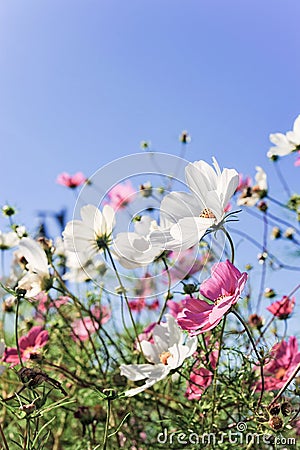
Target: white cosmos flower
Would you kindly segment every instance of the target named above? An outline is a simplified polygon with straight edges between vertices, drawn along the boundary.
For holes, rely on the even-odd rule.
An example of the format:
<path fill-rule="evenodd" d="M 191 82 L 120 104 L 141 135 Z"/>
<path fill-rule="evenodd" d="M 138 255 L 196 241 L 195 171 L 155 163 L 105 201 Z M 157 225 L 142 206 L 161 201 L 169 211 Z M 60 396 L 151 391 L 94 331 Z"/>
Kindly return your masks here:
<path fill-rule="evenodd" d="M 115 224 L 115 213 L 112 207 L 108 205 L 105 205 L 102 212 L 93 205 L 87 205 L 82 207 L 80 213 L 82 220 L 73 220 L 67 223 L 66 227 L 63 233 L 65 248 L 68 251 L 76 252 L 79 254 L 86 254 L 89 259 L 105 249 L 105 246 L 109 245 L 111 240 L 112 231 Z"/>
<path fill-rule="evenodd" d="M 77 283 L 85 282 L 91 280 L 97 279 L 101 276 L 103 276 L 106 271 L 106 264 L 101 260 L 95 258 L 91 259 L 83 253 L 77 254 L 76 253 L 67 251 L 65 254 L 66 258 L 66 266 L 67 270 L 62 279 Z"/>
<path fill-rule="evenodd" d="M 173 249 L 180 250 L 182 246 L 181 242 L 174 239 L 170 232 L 170 227 L 174 224 L 163 219 L 162 218 L 160 227 L 150 216 L 144 215 L 134 224 L 134 232 L 124 232 L 117 235 L 114 241 L 113 253 L 116 257 L 122 266 L 128 269 L 133 269 L 139 267 L 145 266 L 151 263 L 165 251 Z"/>
<path fill-rule="evenodd" d="M 5 250 L 9 249 L 18 245 L 19 239 L 19 238 L 16 232 L 12 231 L 10 232 L 4 233 L 0 231 L 0 250 Z"/>
<path fill-rule="evenodd" d="M 17 287 L 26 290 L 26 297 L 33 297 L 44 290 L 48 290 L 51 286 L 51 278 L 49 273 L 47 256 L 45 252 L 37 242 L 30 238 L 26 237 L 20 240 L 19 247 L 19 253 L 26 259 L 27 263 L 26 269 L 29 271 L 25 275 L 19 282 Z"/>
<path fill-rule="evenodd" d="M 256 173 L 255 177 L 256 183 L 252 188 L 246 188 L 237 201 L 237 205 L 244 206 L 254 206 L 261 199 L 266 196 L 268 188 L 267 177 L 266 173 L 260 166 L 256 166 Z"/>
<path fill-rule="evenodd" d="M 213 167 L 201 160 L 190 164 L 185 168 L 186 181 L 192 193 L 178 192 L 173 192 L 165 196 L 161 203 L 161 217 L 164 217 L 175 224 L 170 229 L 170 233 L 175 241 L 181 241 L 183 250 L 189 248 L 196 244 L 203 236 L 208 228 L 221 223 L 225 214 L 225 209 L 230 199 L 234 193 L 239 183 L 239 176 L 236 170 L 224 168 L 222 172 L 215 158 L 213 158 Z"/>
<path fill-rule="evenodd" d="M 298 149 L 300 145 L 300 115 L 294 120 L 293 131 L 289 131 L 285 134 L 280 133 L 276 133 L 270 134 L 269 139 L 274 145 L 269 150 L 267 154 L 268 157 L 271 158 L 274 156 L 285 156 Z"/>
<path fill-rule="evenodd" d="M 166 323 L 157 324 L 153 330 L 153 343 L 145 340 L 141 341 L 141 345 L 143 353 L 150 363 L 148 364 L 133 364 L 120 366 L 121 374 L 122 375 L 133 381 L 137 381 L 146 380 L 143 385 L 126 391 L 125 395 L 131 397 L 141 392 L 155 384 L 157 382 L 167 377 L 172 370 L 181 366 L 186 358 L 190 357 L 196 350 L 197 346 L 197 338 L 187 336 L 178 325 L 174 317 L 168 314 L 166 316 Z"/>

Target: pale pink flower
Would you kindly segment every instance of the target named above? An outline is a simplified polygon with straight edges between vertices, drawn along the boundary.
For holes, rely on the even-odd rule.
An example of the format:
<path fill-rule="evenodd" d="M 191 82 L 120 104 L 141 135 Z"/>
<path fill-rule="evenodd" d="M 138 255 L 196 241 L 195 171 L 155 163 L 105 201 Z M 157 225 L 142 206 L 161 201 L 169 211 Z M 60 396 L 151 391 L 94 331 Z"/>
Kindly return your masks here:
<path fill-rule="evenodd" d="M 299 155 L 295 160 L 294 165 L 295 166 L 300 166 L 300 157 Z M 300 151 L 298 151 L 298 154 L 300 155 Z"/>
<path fill-rule="evenodd" d="M 54 308 L 58 309 L 63 305 L 67 303 L 70 299 L 69 297 L 65 296 L 61 296 L 56 299 L 53 300 L 48 298 L 47 293 L 46 295 L 44 291 L 34 297 L 32 300 L 34 303 L 37 302 L 35 306 L 36 308 L 35 320 L 41 321 L 42 320 L 43 322 L 45 314 L 51 309 L 49 308 Z"/>
<path fill-rule="evenodd" d="M 78 172 L 73 175 L 68 174 L 67 172 L 62 172 L 64 173 L 59 174 L 56 180 L 57 183 L 59 184 L 70 188 L 73 189 L 84 184 L 87 180 L 83 173 L 79 172 Z"/>
<path fill-rule="evenodd" d="M 300 362 L 300 353 L 298 350 L 298 343 L 296 337 L 291 336 L 287 342 L 283 340 L 273 346 L 270 352 L 270 360 L 264 367 L 264 390 L 274 390 L 281 389 L 289 378 L 293 371 Z M 261 390 L 262 386 L 261 381 L 259 381 L 256 386 L 257 390 Z"/>
<path fill-rule="evenodd" d="M 178 324 L 184 329 L 189 331 L 192 336 L 209 330 L 217 326 L 223 317 L 238 300 L 244 288 L 247 278 L 247 273 L 241 273 L 233 264 L 226 260 L 225 262 L 221 262 L 214 265 L 211 270 L 211 277 L 203 282 L 200 287 L 200 294 L 213 302 L 213 304 L 201 299 L 190 298 L 183 300 L 184 308 L 177 318 Z"/>
<path fill-rule="evenodd" d="M 209 370 L 203 367 L 193 369 L 190 375 L 190 379 L 188 383 L 185 395 L 189 400 L 197 399 L 198 400 L 200 399 L 204 391 L 211 383 L 213 379 L 213 373 Z"/>
<path fill-rule="evenodd" d="M 167 305 L 169 309 L 169 313 L 175 318 L 177 318 L 178 314 L 183 310 L 184 306 L 183 300 L 177 302 L 177 301 L 172 300 L 168 300 L 167 303 Z"/>
<path fill-rule="evenodd" d="M 41 326 L 34 326 L 28 333 L 27 335 L 23 336 L 19 339 L 19 344 L 20 354 L 22 361 L 33 359 L 39 354 L 41 348 L 45 346 L 49 340 L 49 336 L 48 331 L 44 330 Z M 3 359 L 4 362 L 12 363 L 13 366 L 20 363 L 17 348 L 6 348 L 4 352 Z"/>
<path fill-rule="evenodd" d="M 91 316 L 93 317 L 89 316 L 74 320 L 71 325 L 72 327 L 72 332 L 71 336 L 74 341 L 84 341 L 88 340 L 90 336 L 98 330 L 100 326 L 104 325 L 111 317 L 111 311 L 105 306 L 94 306 L 91 310 Z"/>
<path fill-rule="evenodd" d="M 115 185 L 107 194 L 109 199 L 109 205 L 116 211 L 119 209 L 123 209 L 136 198 L 136 191 L 133 187 L 130 181 L 129 180 L 124 183 Z"/>
<path fill-rule="evenodd" d="M 206 337 L 205 340 L 207 349 L 209 353 L 208 360 L 207 362 L 207 356 L 204 351 L 201 351 L 198 356 L 198 360 L 194 366 L 190 375 L 190 378 L 187 384 L 187 387 L 185 395 L 189 400 L 195 399 L 199 400 L 205 390 L 211 383 L 213 379 L 213 373 L 211 369 L 216 370 L 217 361 L 219 350 L 218 351 L 219 346 L 217 342 L 214 346 L 212 350 L 211 346 L 211 342 L 210 337 Z M 207 368 L 208 362 L 210 369 Z"/>
<path fill-rule="evenodd" d="M 239 182 L 235 192 L 241 192 L 245 189 L 251 187 L 252 183 L 251 177 L 248 176 L 244 178 L 243 176 L 244 175 L 240 173 L 239 176 Z"/>
<path fill-rule="evenodd" d="M 192 275 L 202 270 L 205 264 L 209 258 L 209 253 L 199 258 L 197 255 L 198 248 L 193 247 L 179 252 L 173 251 L 169 253 L 168 258 L 171 262 L 171 266 L 168 271 L 172 281 L 173 282 L 180 280 L 187 279 Z M 166 274 L 166 271 L 163 272 Z"/>
<path fill-rule="evenodd" d="M 293 311 L 295 304 L 295 297 L 292 297 L 291 299 L 287 296 L 282 296 L 284 297 L 280 300 L 274 302 L 266 309 L 269 311 L 276 317 L 280 319 L 287 319 Z"/>

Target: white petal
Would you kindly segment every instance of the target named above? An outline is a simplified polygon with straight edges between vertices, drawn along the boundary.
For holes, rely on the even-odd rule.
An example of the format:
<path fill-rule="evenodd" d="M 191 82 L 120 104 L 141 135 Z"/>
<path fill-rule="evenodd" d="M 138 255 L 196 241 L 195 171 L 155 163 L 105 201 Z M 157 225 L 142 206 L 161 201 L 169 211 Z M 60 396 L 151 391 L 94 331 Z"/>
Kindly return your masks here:
<path fill-rule="evenodd" d="M 25 258 L 28 262 L 28 267 L 32 270 L 37 270 L 45 274 L 48 274 L 48 263 L 46 255 L 44 251 L 41 247 L 37 242 L 30 238 L 25 237 L 21 239 L 19 244 L 20 250 Z"/>

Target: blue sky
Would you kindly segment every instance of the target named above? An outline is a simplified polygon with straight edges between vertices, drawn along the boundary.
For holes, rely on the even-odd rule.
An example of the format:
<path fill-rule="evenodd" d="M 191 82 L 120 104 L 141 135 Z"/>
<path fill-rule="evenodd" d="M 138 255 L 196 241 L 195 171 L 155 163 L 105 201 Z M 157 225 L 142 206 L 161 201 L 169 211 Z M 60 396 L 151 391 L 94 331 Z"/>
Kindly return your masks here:
<path fill-rule="evenodd" d="M 232 166 L 243 172 L 253 172 L 256 163 L 273 170 L 265 155 L 269 145 L 269 132 L 289 130 L 300 109 L 299 21 L 300 5 L 297 0 L 233 1 L 214 0 L 206 1 L 119 1 L 12 1 L 0 2 L 0 141 L 3 167 L 1 177 L 1 201 L 16 203 L 26 221 L 38 208 L 63 206 L 69 197 L 54 182 L 57 174 L 64 170 L 71 172 L 82 170 L 88 175 L 115 158 L 139 151 L 139 144 L 142 139 L 149 139 L 157 150 L 176 154 L 179 150 L 177 138 L 182 129 L 188 129 L 193 139 L 187 159 L 210 159 L 214 154 L 223 166 Z M 287 165 L 293 178 L 298 172 L 289 158 Z"/>
<path fill-rule="evenodd" d="M 63 0 L 23 1 L 5 0 L 0 5 L 0 142 L 2 160 L 0 202 L 17 205 L 20 219 L 31 229 L 37 224 L 34 220 L 37 209 L 57 210 L 66 205 L 72 210 L 74 197 L 55 183 L 56 175 L 64 170 L 72 173 L 81 170 L 88 176 L 114 159 L 140 151 L 140 140 L 151 140 L 154 150 L 176 154 L 180 151 L 178 136 L 184 128 L 193 136 L 186 158 L 192 161 L 202 159 L 209 161 L 214 154 L 222 166 L 233 167 L 245 174 L 255 175 L 255 165 L 262 165 L 272 177 L 275 171 L 265 155 L 269 147 L 268 133 L 289 130 L 300 111 L 300 95 L 299 22 L 300 4 L 298 0 L 206 0 L 150 0 L 113 0 L 89 1 Z M 299 168 L 293 167 L 293 157 L 282 160 L 293 190 L 299 187 Z M 281 195 L 281 187 L 274 178 L 272 188 L 273 196 Z"/>

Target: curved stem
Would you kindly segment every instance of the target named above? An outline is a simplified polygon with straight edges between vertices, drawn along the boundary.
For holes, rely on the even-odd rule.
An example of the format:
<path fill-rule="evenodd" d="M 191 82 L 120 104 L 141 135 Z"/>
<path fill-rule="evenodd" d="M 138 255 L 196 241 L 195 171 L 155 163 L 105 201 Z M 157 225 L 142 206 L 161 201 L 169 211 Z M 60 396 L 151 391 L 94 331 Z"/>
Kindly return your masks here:
<path fill-rule="evenodd" d="M 254 340 L 249 329 L 247 324 L 244 319 L 240 316 L 238 312 L 234 310 L 230 310 L 237 318 L 240 321 L 244 328 L 252 345 L 254 351 L 259 362 L 260 366 L 261 385 L 262 385 L 261 391 L 257 406 L 257 412 L 259 408 L 263 397 L 264 391 L 264 380 L 263 365 L 262 360 L 259 354 Z"/>
<path fill-rule="evenodd" d="M 231 263 L 234 264 L 235 254 L 234 244 L 232 239 L 230 235 L 227 230 L 223 227 L 221 227 L 221 229 L 224 233 L 229 242 L 231 251 Z"/>

